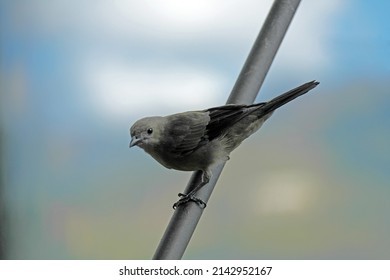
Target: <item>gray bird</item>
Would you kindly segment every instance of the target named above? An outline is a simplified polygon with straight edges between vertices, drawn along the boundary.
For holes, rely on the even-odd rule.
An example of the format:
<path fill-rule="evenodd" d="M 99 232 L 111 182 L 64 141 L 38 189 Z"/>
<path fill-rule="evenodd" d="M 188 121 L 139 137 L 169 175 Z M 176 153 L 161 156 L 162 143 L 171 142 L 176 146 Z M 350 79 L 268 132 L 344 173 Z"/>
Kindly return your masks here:
<path fill-rule="evenodd" d="M 174 209 L 190 200 L 196 202 L 202 207 L 207 206 L 204 202 L 195 196 L 196 192 L 209 182 L 212 174 L 211 170 L 216 166 L 228 160 L 231 152 L 240 145 L 242 141 L 258 130 L 261 126 L 272 114 L 276 109 L 315 88 L 320 82 L 311 81 L 287 92 L 267 102 L 249 105 L 226 105 L 199 111 L 191 111 L 170 115 L 164 117 L 156 116 L 143 118 L 135 122 L 130 129 L 131 141 L 129 147 L 137 146 L 141 148 L 166 168 L 187 171 L 202 171 L 202 179 L 199 185 L 187 194 L 179 194 L 180 199 L 173 205 Z"/>

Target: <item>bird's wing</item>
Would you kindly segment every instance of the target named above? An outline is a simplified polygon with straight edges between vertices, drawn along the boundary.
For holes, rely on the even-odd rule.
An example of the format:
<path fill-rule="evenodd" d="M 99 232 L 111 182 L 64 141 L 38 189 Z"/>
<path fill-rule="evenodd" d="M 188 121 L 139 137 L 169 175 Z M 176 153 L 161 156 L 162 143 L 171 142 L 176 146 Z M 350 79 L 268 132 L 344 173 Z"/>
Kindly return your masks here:
<path fill-rule="evenodd" d="M 228 105 L 212 108 L 202 111 L 187 112 L 173 115 L 170 116 L 169 122 L 169 126 L 165 131 L 163 139 L 167 139 L 171 152 L 180 156 L 187 155 L 216 138 L 224 134 L 227 130 L 230 127 L 252 112 L 255 109 L 264 104 L 264 103 L 253 105 Z"/>
<path fill-rule="evenodd" d="M 264 105 L 266 103 L 259 103 L 252 105 L 228 105 L 217 107 L 211 108 L 206 110 L 209 114 L 210 120 L 206 128 L 206 133 L 207 137 L 210 141 L 224 134 L 228 128 L 232 126 L 246 116 L 252 113 L 255 108 L 254 107 L 258 108 Z"/>
<path fill-rule="evenodd" d="M 255 112 L 255 116 L 258 118 L 269 117 L 273 111 L 296 98 L 308 92 L 320 83 L 316 81 L 311 81 L 282 94 L 268 102 L 248 105 L 228 105 L 211 108 L 204 111 L 209 113 L 210 119 L 206 129 L 206 134 L 209 140 L 211 140 L 224 134 L 228 128 L 232 126 L 247 116 Z"/>
<path fill-rule="evenodd" d="M 210 118 L 206 112 L 200 111 L 196 111 L 192 112 L 188 112 L 172 115 L 169 118 L 169 125 L 165 131 L 164 139 L 166 139 L 171 153 L 176 154 L 180 156 L 186 155 L 191 153 L 200 146 L 207 143 L 206 127 L 209 122 Z"/>

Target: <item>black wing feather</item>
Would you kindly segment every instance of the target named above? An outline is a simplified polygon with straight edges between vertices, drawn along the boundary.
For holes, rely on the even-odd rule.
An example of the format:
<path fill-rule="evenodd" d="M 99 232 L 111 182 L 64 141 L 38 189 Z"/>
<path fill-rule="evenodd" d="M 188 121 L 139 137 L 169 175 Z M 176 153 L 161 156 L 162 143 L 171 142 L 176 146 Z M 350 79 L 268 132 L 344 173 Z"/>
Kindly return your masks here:
<path fill-rule="evenodd" d="M 205 111 L 209 113 L 210 120 L 206 128 L 206 132 L 207 136 L 210 141 L 224 134 L 227 129 L 245 117 L 253 112 L 253 107 L 256 107 L 256 109 L 264 105 L 266 103 L 257 103 L 259 104 L 247 105 L 228 105 L 217 107 L 211 108 Z"/>

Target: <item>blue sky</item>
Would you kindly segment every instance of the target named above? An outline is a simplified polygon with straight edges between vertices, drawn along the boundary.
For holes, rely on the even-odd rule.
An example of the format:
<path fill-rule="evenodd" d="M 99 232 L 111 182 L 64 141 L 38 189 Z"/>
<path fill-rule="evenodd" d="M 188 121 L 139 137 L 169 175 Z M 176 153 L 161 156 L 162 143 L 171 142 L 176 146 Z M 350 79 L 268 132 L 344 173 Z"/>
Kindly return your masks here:
<path fill-rule="evenodd" d="M 225 102 L 272 2 L 248 0 L 244 1 L 59 1 L 1 1 L 1 58 L 0 63 L 1 87 L 1 127 L 4 132 L 3 153 L 6 202 L 9 214 L 10 254 L 13 258 L 150 258 L 171 214 L 171 205 L 191 174 L 165 170 L 140 150 L 128 149 L 128 128 L 141 116 L 166 114 L 220 105 Z M 302 1 L 257 99 L 263 101 L 314 78 L 322 83 L 314 91 L 279 110 L 260 131 L 234 152 L 221 177 L 220 181 L 189 249 L 188 258 L 388 258 L 390 226 L 387 216 L 390 209 L 385 198 L 389 196 L 390 136 L 389 93 L 390 62 L 389 3 L 385 1 Z M 236 188 L 244 182 L 247 188 L 244 192 Z M 257 235 L 269 238 L 259 243 Z M 220 238 L 227 228 L 232 232 Z M 243 215 L 253 223 L 242 220 Z"/>

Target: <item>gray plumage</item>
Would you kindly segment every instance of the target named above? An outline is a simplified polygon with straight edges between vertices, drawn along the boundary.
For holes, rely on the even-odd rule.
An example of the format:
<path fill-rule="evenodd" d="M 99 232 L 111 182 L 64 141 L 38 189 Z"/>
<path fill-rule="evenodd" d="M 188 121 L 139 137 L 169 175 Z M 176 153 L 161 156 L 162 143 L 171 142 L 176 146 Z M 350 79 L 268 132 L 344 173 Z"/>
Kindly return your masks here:
<path fill-rule="evenodd" d="M 213 167 L 227 161 L 231 152 L 240 145 L 242 141 L 258 130 L 261 126 L 272 114 L 276 109 L 311 90 L 320 83 L 313 81 L 302 85 L 283 94 L 268 102 L 249 105 L 226 105 L 199 111 L 192 111 L 175 114 L 163 117 L 147 117 L 136 121 L 130 129 L 131 140 L 130 147 L 137 145 L 148 153 L 156 160 L 167 168 L 185 171 L 194 171 L 199 170 L 203 171 L 202 183 L 187 195 L 179 194 L 182 198 L 175 204 L 174 208 L 191 200 L 205 206 L 203 202 L 193 195 L 209 181 Z"/>

